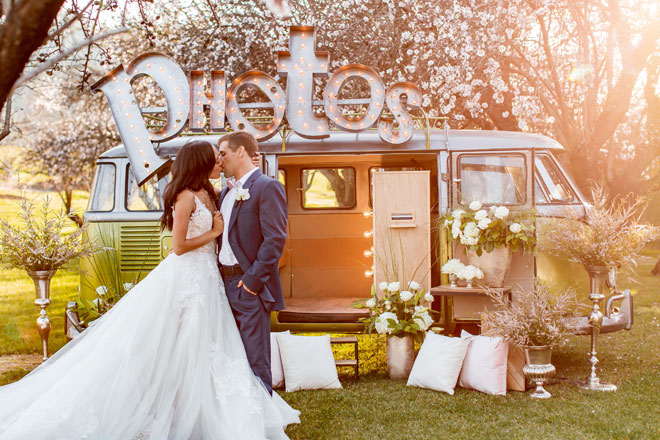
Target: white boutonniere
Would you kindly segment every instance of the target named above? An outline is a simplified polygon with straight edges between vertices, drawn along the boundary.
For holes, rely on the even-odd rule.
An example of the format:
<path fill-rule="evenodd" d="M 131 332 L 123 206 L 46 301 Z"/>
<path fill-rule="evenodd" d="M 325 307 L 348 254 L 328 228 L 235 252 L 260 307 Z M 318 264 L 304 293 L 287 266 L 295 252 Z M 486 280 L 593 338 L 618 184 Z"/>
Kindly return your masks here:
<path fill-rule="evenodd" d="M 241 187 L 237 188 L 237 193 L 236 200 L 239 201 L 247 200 L 251 197 L 250 196 L 249 190 L 245 188 Z"/>

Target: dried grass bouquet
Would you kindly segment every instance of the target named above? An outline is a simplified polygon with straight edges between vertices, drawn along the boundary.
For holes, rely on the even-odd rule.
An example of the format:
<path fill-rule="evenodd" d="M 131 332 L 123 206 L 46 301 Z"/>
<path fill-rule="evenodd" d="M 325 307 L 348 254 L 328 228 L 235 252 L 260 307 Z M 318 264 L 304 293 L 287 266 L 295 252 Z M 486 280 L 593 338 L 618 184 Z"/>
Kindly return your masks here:
<path fill-rule="evenodd" d="M 571 334 L 572 326 L 564 318 L 573 314 L 576 304 L 575 292 L 568 290 L 562 292 L 558 295 L 553 294 L 546 285 L 537 282 L 532 289 L 517 289 L 514 302 L 510 303 L 507 296 L 503 293 L 491 291 L 487 293 L 494 301 L 499 310 L 484 312 L 483 319 L 489 333 L 495 336 L 501 336 L 505 339 L 520 346 L 561 346 L 565 341 L 567 336 Z"/>
<path fill-rule="evenodd" d="M 85 228 L 76 228 L 72 233 L 65 233 L 65 229 L 71 226 L 70 220 L 63 214 L 54 214 L 49 211 L 50 199 L 46 198 L 36 215 L 33 202 L 22 199 L 20 205 L 19 224 L 15 226 L 5 219 L 0 219 L 0 261 L 4 267 L 23 269 L 27 271 L 57 270 L 69 260 L 91 254 L 93 250 L 90 245 L 81 240 Z"/>
<path fill-rule="evenodd" d="M 587 266 L 604 266 L 610 269 L 619 269 L 634 266 L 641 250 L 650 242 L 660 238 L 660 227 L 640 223 L 648 202 L 644 196 L 635 197 L 631 196 L 610 200 L 605 190 L 596 184 L 591 191 L 593 203 L 586 211 L 586 217 L 581 222 L 574 213 L 568 220 L 554 219 L 548 229 L 544 231 L 539 242 L 539 248 L 553 255 L 567 258 Z"/>

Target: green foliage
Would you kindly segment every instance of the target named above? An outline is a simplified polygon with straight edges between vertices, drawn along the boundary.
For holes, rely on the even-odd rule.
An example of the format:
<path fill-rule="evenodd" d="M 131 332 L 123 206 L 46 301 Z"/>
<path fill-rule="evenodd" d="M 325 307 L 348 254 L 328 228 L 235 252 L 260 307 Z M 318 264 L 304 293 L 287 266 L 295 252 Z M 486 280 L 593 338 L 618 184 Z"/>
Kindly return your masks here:
<path fill-rule="evenodd" d="M 18 225 L 14 225 L 6 218 L 0 219 L 0 261 L 6 268 L 17 268 L 29 271 L 50 270 L 57 270 L 69 260 L 88 255 L 92 252 L 92 247 L 81 240 L 84 228 L 77 229 L 70 233 L 63 232 L 70 226 L 70 221 L 64 213 L 54 214 L 50 209 L 50 199 L 46 197 L 35 215 L 34 202 L 21 198 Z"/>

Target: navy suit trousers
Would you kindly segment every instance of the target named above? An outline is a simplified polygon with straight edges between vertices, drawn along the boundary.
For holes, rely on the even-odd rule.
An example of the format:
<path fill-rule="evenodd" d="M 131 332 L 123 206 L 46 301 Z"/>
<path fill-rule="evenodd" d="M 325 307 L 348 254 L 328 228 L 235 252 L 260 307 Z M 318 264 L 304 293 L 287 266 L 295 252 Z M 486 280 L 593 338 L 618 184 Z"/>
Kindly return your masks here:
<path fill-rule="evenodd" d="M 249 363 L 255 375 L 260 378 L 268 392 L 272 394 L 271 352 L 270 339 L 270 312 L 266 310 L 260 298 L 236 286 L 243 276 L 226 276 L 224 280 L 225 290 L 243 342 Z"/>

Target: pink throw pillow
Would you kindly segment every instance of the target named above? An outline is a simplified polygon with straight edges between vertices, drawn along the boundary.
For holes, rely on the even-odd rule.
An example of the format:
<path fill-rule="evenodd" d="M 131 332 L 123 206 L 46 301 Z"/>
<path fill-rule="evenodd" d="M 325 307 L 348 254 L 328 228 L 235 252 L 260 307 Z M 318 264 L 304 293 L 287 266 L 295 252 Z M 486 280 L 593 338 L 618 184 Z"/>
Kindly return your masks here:
<path fill-rule="evenodd" d="M 507 388 L 507 367 L 508 343 L 500 337 L 479 336 L 475 336 L 463 331 L 460 338 L 470 339 L 470 343 L 463 364 L 458 383 L 460 387 L 472 389 L 483 392 L 488 394 L 505 396 Z"/>

